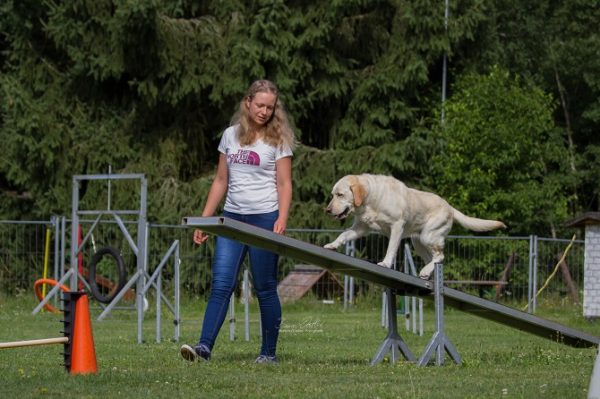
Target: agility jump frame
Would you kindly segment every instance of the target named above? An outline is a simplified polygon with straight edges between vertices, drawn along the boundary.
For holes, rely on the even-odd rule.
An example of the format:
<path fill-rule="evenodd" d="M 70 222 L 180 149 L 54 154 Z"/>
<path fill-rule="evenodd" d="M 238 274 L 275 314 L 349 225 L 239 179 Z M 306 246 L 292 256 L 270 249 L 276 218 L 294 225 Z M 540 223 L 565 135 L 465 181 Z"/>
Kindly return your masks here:
<path fill-rule="evenodd" d="M 156 340 L 160 342 L 161 320 L 161 302 L 165 303 L 174 316 L 174 340 L 178 342 L 180 333 L 179 250 L 179 241 L 174 241 L 170 248 L 154 271 L 151 277 L 148 272 L 148 236 L 147 207 L 147 181 L 144 174 L 110 174 L 80 175 L 73 175 L 72 181 L 71 245 L 70 252 L 70 269 L 64 274 L 57 284 L 38 305 L 32 313 L 37 314 L 50 298 L 58 293 L 60 285 L 65 284 L 68 280 L 71 291 L 77 291 L 79 280 L 90 289 L 87 281 L 80 275 L 77 265 L 77 257 L 91 237 L 94 230 L 105 216 L 112 217 L 120 229 L 136 257 L 136 271 L 121 290 L 103 310 L 97 320 L 102 320 L 111 312 L 129 289 L 136 285 L 137 334 L 138 344 L 143 342 L 144 299 L 147 293 L 152 287 L 156 289 Z M 139 180 L 139 208 L 123 210 L 111 209 L 111 182 L 119 180 Z M 107 181 L 108 187 L 107 204 L 106 209 L 96 210 L 81 210 L 79 193 L 81 182 L 86 181 L 103 181 Z M 169 257 L 174 257 L 174 294 L 173 305 L 162 292 L 160 273 L 166 264 Z M 82 241 L 78 243 L 78 228 L 81 216 L 97 216 Z M 125 225 L 126 221 L 122 219 L 123 214 L 132 216 L 137 227 L 137 236 L 135 240 Z"/>

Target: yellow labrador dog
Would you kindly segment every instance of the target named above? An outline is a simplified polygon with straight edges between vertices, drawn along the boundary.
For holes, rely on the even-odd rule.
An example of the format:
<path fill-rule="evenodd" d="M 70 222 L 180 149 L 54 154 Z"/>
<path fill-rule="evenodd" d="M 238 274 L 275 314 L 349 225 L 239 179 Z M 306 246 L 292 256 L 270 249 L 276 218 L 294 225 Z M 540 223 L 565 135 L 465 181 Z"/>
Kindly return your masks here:
<path fill-rule="evenodd" d="M 446 238 L 452 227 L 454 220 L 471 231 L 489 231 L 507 227 L 500 221 L 479 219 L 465 215 L 451 206 L 438 195 L 409 188 L 402 182 L 390 176 L 364 174 L 344 176 L 332 188 L 332 198 L 325 211 L 341 220 L 354 211 L 354 223 L 350 228 L 339 235 L 336 240 L 323 247 L 334 250 L 348 241 L 362 237 L 372 230 L 379 231 L 390 238 L 385 258 L 377 264 L 390 268 L 395 260 L 402 237 L 411 237 L 415 249 L 426 264 L 418 275 L 427 280 L 433 272 L 435 263 L 441 263 L 444 258 L 443 252 Z"/>

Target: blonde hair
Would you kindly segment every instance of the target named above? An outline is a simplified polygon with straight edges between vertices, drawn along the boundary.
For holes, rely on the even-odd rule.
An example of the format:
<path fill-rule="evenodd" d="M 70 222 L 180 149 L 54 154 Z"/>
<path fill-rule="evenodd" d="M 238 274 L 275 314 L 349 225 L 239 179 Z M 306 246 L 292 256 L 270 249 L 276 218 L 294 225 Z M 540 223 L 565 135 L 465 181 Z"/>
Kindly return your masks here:
<path fill-rule="evenodd" d="M 275 84 L 268 80 L 257 80 L 251 84 L 246 94 L 240 103 L 239 108 L 232 118 L 231 125 L 239 124 L 237 131 L 238 137 L 240 144 L 244 146 L 252 144 L 256 137 L 256 131 L 250 130 L 250 121 L 246 104 L 247 99 L 252 100 L 257 93 L 270 93 L 275 95 L 275 109 L 269 121 L 262 127 L 263 139 L 266 143 L 275 147 L 287 146 L 292 149 L 296 147 L 296 142 L 293 130 L 289 122 L 283 103 L 279 97 L 279 93 Z"/>

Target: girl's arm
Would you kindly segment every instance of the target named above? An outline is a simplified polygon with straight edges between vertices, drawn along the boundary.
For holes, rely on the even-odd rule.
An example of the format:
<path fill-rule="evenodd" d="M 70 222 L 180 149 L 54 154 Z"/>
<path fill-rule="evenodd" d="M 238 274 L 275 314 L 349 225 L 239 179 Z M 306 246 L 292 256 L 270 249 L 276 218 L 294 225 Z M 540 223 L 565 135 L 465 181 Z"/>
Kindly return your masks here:
<path fill-rule="evenodd" d="M 212 184 L 202 213 L 202 217 L 208 217 L 213 215 L 224 196 L 227 191 L 228 185 L 228 171 L 225 154 L 221 153 L 220 155 L 216 174 Z M 195 244 L 200 244 L 207 240 L 208 236 L 203 231 L 196 229 L 193 235 L 193 240 Z"/>
<path fill-rule="evenodd" d="M 285 234 L 288 219 L 292 196 L 292 180 L 291 176 L 292 162 L 291 157 L 285 157 L 276 161 L 276 180 L 278 196 L 279 216 L 274 225 L 273 231 L 278 234 Z"/>

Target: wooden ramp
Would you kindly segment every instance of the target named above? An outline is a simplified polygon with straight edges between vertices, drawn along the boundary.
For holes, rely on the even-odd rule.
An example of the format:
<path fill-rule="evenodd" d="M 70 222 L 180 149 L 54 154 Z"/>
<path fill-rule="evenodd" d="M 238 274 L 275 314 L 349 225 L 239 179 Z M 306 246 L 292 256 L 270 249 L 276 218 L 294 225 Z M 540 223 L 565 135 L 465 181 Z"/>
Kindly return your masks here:
<path fill-rule="evenodd" d="M 298 260 L 369 281 L 394 289 L 403 294 L 418 295 L 433 301 L 433 282 L 393 270 L 314 245 L 224 217 L 185 217 L 182 224 L 198 227 L 205 231 L 234 239 L 247 244 L 263 248 Z M 591 347 L 600 345 L 600 337 L 595 336 L 509 307 L 446 287 L 442 287 L 445 304 L 481 317 L 564 344 L 576 347 Z"/>
<path fill-rule="evenodd" d="M 295 265 L 295 268 L 278 284 L 278 292 L 280 299 L 283 303 L 293 302 L 299 299 L 312 290 L 317 298 L 322 299 L 331 299 L 339 295 L 343 292 L 343 287 L 333 273 L 327 270 L 317 266 L 306 264 Z"/>

